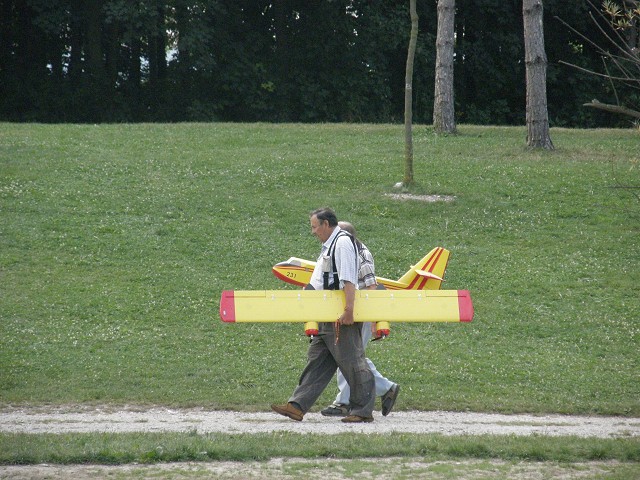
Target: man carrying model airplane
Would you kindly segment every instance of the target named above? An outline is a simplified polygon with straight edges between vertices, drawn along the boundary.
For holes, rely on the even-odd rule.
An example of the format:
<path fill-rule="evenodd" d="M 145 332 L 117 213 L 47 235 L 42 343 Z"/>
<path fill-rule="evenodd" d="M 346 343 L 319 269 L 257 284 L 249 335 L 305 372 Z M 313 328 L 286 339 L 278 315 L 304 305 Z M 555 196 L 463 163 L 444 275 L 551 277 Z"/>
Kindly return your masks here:
<path fill-rule="evenodd" d="M 331 209 L 324 208 L 313 211 L 310 218 L 312 232 L 322 243 L 322 250 L 313 273 L 310 284 L 315 290 L 343 290 L 345 294 L 345 308 L 335 323 L 323 322 L 319 324 L 319 334 L 312 339 L 308 352 L 308 362 L 300 377 L 299 383 L 286 405 L 271 405 L 275 412 L 298 421 L 302 420 L 304 415 L 313 405 L 329 383 L 339 367 L 350 387 L 350 414 L 341 420 L 346 423 L 373 422 L 372 414 L 375 400 L 375 384 L 373 375 L 367 365 L 361 335 L 362 323 L 354 323 L 355 292 L 358 282 L 359 258 L 353 237 L 339 227 L 337 217 Z"/>
<path fill-rule="evenodd" d="M 340 228 L 351 234 L 355 240 L 360 261 L 360 267 L 358 273 L 358 290 L 375 290 L 381 287 L 376 281 L 374 259 L 368 248 L 357 238 L 355 229 L 351 223 L 341 220 L 338 224 Z M 382 375 L 370 359 L 366 358 L 367 363 L 374 376 L 376 395 L 381 397 L 382 416 L 387 416 L 392 410 L 399 392 L 399 386 Z M 350 410 L 349 406 L 350 388 L 340 370 L 338 368 L 337 379 L 339 392 L 334 402 L 320 412 L 324 416 L 344 416 L 349 415 Z M 365 350 L 375 328 L 371 322 L 365 322 L 361 331 L 363 346 Z"/>

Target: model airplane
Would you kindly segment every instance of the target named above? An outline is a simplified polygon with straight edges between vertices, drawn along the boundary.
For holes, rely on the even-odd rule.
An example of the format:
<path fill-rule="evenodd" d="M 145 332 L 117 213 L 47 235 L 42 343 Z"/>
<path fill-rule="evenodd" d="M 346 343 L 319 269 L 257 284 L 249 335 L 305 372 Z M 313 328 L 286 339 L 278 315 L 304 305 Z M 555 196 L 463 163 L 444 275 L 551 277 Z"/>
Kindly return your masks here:
<path fill-rule="evenodd" d="M 451 252 L 438 246 L 432 250 L 398 280 L 376 277 L 381 290 L 356 290 L 355 322 L 376 322 L 377 336 L 382 337 L 389 335 L 389 322 L 470 322 L 474 316 L 473 307 L 469 292 L 465 290 L 439 290 Z M 305 322 L 305 333 L 309 336 L 318 335 L 318 322 L 335 322 L 344 309 L 345 301 L 343 291 L 319 290 L 285 290 L 235 291 L 228 290 L 221 292 L 220 317 L 225 322 Z M 293 257 L 286 261 L 273 266 L 273 273 L 285 282 L 300 286 L 307 286 L 316 263 Z"/>
<path fill-rule="evenodd" d="M 436 247 L 426 255 L 397 280 L 393 280 L 381 277 L 375 277 L 380 289 L 401 290 L 407 289 L 412 290 L 436 290 L 440 289 L 451 252 L 441 247 Z M 275 276 L 288 283 L 299 286 L 306 286 L 310 281 L 316 262 L 302 259 L 292 256 L 289 260 L 276 264 L 272 270 Z M 387 337 L 391 331 L 388 323 L 382 322 L 376 325 L 376 339 Z M 308 322 L 305 326 L 305 333 L 309 336 L 317 335 L 318 325 L 314 322 Z"/>
<path fill-rule="evenodd" d="M 421 259 L 417 264 L 413 266 L 401 277 L 397 281 L 376 276 L 377 283 L 387 289 L 392 290 L 410 289 L 415 290 L 438 290 L 441 286 L 450 255 L 449 251 L 441 247 L 436 247 Z M 302 259 L 292 256 L 289 260 L 276 264 L 272 270 L 275 276 L 288 283 L 303 287 L 307 285 L 310 281 L 316 262 Z"/>

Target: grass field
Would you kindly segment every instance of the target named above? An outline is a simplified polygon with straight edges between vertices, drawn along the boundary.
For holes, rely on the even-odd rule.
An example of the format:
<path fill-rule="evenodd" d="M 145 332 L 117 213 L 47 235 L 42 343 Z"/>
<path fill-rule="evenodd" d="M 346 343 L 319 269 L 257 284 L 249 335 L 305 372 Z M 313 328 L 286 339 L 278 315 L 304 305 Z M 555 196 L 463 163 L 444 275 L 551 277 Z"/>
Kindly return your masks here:
<path fill-rule="evenodd" d="M 340 218 L 352 221 L 375 256 L 378 275 L 396 278 L 435 245 L 452 251 L 445 288 L 470 289 L 477 315 L 471 324 L 395 324 L 388 340 L 373 343 L 366 351 L 381 372 L 404 387 L 397 410 L 429 409 L 640 416 L 639 334 L 640 330 L 640 205 L 637 194 L 640 183 L 640 139 L 636 130 L 552 130 L 555 152 L 526 150 L 524 128 L 460 126 L 458 136 L 438 136 L 420 125 L 414 129 L 415 184 L 408 193 L 454 195 L 455 202 L 430 203 L 394 200 L 388 195 L 403 173 L 403 129 L 397 125 L 178 124 L 174 125 L 45 125 L 1 124 L 0 137 L 0 404 L 152 404 L 266 411 L 270 403 L 286 401 L 305 363 L 307 344 L 300 325 L 222 324 L 217 315 L 221 290 L 290 288 L 271 275 L 270 266 L 291 256 L 314 259 L 320 246 L 309 230 L 308 212 L 319 206 L 332 206 Z M 336 390 L 327 389 L 316 408 L 332 400 Z"/>

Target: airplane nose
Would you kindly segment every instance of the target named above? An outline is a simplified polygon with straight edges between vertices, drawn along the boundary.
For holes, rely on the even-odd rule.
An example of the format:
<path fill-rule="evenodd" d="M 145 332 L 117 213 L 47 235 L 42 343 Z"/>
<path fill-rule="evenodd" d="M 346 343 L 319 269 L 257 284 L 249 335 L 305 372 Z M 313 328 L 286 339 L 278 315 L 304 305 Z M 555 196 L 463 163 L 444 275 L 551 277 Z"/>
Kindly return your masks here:
<path fill-rule="evenodd" d="M 302 286 L 305 284 L 296 281 L 297 274 L 296 273 L 295 266 L 288 262 L 280 262 L 272 267 L 272 273 L 278 278 L 288 283 L 294 284 L 295 285 Z"/>
<path fill-rule="evenodd" d="M 295 257 L 291 257 L 286 261 L 278 263 L 272 267 L 272 271 L 275 276 L 281 280 L 294 285 L 303 287 L 309 283 L 311 275 L 314 265 L 308 264 L 304 261 Z"/>

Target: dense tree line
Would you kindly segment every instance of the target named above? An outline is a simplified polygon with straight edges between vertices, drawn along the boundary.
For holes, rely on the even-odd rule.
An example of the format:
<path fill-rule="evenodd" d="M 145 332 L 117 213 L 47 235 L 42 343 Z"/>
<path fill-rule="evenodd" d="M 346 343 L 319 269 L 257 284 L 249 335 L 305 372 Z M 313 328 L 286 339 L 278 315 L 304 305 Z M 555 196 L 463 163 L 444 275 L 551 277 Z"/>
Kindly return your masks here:
<path fill-rule="evenodd" d="M 405 66 L 411 25 L 407 0 L 0 0 L 0 120 L 54 122 L 218 121 L 329 122 L 402 122 L 404 106 Z M 525 77 L 522 0 L 456 0 L 454 81 L 457 123 L 523 124 L 525 120 Z M 544 11 L 549 119 L 552 126 L 607 126 L 625 124 L 618 116 L 581 107 L 594 97 L 615 103 L 614 93 L 604 79 L 588 75 L 559 61 L 593 70 L 602 69 L 601 57 L 581 38 L 554 17 L 561 17 L 585 35 L 600 35 L 590 22 L 587 0 L 544 0 Z M 436 0 L 417 0 L 419 27 L 413 78 L 413 121 L 431 124 L 433 111 L 437 5 Z"/>

